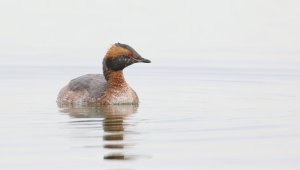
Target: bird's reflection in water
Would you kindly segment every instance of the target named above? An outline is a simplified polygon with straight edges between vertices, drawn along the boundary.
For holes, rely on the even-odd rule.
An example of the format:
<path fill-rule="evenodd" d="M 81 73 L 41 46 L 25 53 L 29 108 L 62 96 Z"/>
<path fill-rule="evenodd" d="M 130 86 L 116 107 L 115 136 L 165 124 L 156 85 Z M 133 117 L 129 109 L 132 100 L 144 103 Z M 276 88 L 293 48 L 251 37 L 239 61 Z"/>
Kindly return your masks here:
<path fill-rule="evenodd" d="M 128 144 L 125 138 L 127 133 L 125 129 L 130 124 L 125 122 L 133 113 L 137 112 L 138 106 L 136 105 L 106 105 L 108 106 L 94 107 L 78 107 L 70 106 L 62 108 L 61 112 L 67 113 L 71 116 L 77 118 L 103 118 L 102 124 L 104 133 L 103 138 L 103 143 L 104 143 L 103 147 L 110 150 L 111 152 L 103 157 L 106 160 L 128 160 L 136 158 L 132 155 L 127 155 L 123 152 L 125 148 L 132 145 Z"/>

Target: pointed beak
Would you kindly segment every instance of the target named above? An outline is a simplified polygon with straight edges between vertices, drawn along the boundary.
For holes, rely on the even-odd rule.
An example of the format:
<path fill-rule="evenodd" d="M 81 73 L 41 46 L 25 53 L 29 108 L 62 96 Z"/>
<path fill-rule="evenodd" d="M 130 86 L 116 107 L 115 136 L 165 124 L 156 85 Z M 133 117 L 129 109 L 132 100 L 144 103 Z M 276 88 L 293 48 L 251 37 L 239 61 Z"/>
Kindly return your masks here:
<path fill-rule="evenodd" d="M 138 54 L 136 55 L 135 55 L 134 59 L 136 63 L 139 62 L 147 63 L 151 63 L 151 61 L 142 57 Z"/>
<path fill-rule="evenodd" d="M 147 63 L 151 63 L 151 61 L 147 59 L 143 58 L 141 58 L 140 62 Z"/>

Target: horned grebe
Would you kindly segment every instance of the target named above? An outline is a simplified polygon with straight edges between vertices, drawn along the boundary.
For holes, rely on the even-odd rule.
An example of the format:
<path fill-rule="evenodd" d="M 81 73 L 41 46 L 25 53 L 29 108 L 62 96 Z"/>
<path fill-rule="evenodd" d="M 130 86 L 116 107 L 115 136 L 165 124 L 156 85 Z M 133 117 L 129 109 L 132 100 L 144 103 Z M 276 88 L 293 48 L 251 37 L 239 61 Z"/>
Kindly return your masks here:
<path fill-rule="evenodd" d="M 150 63 L 151 61 L 147 59 L 142 58 L 133 48 L 126 44 L 116 43 L 109 49 L 105 56 L 103 60 L 103 74 L 89 74 L 81 76 L 72 80 L 64 87 L 60 91 L 58 95 L 57 100 L 58 105 L 83 105 L 87 104 L 96 105 L 126 104 L 138 104 L 139 100 L 137 95 L 135 91 L 127 84 L 123 75 L 123 69 L 130 65 L 140 62 L 146 63 Z"/>

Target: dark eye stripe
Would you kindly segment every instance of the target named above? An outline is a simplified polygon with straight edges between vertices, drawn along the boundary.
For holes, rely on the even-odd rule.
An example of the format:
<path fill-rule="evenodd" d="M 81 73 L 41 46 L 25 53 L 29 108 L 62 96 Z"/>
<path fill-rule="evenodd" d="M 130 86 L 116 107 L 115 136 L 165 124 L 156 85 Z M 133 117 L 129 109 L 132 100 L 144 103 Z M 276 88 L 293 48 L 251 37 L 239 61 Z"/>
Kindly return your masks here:
<path fill-rule="evenodd" d="M 107 68 L 108 68 L 114 71 L 122 70 L 126 67 L 134 63 L 133 62 L 133 61 L 129 58 L 126 56 L 118 56 L 116 57 L 107 59 L 106 62 L 106 64 Z"/>

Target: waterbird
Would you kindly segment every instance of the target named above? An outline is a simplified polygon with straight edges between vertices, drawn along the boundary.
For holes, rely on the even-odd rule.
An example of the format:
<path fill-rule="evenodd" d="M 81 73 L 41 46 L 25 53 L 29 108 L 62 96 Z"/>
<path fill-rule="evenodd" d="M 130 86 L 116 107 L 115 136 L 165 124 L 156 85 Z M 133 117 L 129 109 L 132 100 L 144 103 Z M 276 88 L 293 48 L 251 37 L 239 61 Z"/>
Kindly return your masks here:
<path fill-rule="evenodd" d="M 71 80 L 68 84 L 61 89 L 57 97 L 57 104 L 61 106 L 64 105 L 111 105 L 130 104 L 135 105 L 139 103 L 139 99 L 135 91 L 129 86 L 124 77 L 123 73 L 123 69 L 133 64 L 138 63 L 151 63 L 151 61 L 144 58 L 130 46 L 125 44 L 119 43 L 115 43 L 110 47 L 105 56 L 102 63 L 103 67 L 103 74 L 87 74 L 76 78 Z"/>

